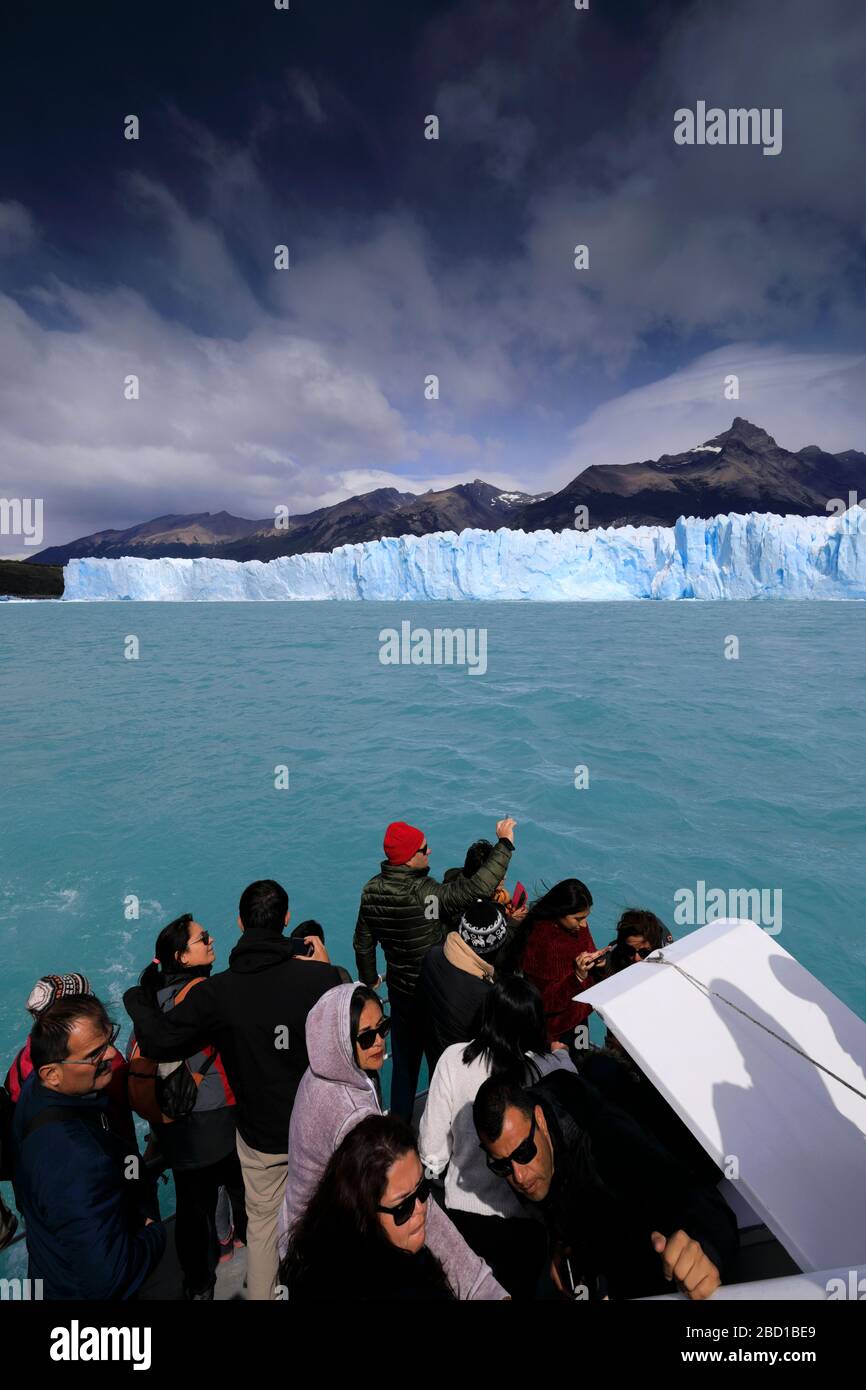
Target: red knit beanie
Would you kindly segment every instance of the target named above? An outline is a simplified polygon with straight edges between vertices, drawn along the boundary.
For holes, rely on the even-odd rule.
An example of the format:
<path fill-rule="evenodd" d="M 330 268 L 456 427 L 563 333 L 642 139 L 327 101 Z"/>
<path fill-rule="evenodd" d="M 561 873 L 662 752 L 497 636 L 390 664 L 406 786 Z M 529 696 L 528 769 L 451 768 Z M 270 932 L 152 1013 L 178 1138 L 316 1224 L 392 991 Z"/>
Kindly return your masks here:
<path fill-rule="evenodd" d="M 401 821 L 391 823 L 387 828 L 384 839 L 384 851 L 388 861 L 394 864 L 405 864 L 421 847 L 425 842 L 425 837 L 422 831 Z"/>

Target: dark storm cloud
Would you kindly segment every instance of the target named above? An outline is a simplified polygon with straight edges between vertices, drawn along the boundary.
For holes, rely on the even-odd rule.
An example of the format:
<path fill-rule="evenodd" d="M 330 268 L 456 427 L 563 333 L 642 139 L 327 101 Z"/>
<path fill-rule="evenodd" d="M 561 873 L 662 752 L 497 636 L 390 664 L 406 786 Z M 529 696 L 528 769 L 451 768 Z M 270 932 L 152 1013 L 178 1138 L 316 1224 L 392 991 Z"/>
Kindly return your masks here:
<path fill-rule="evenodd" d="M 0 192 L 0 353 L 9 367 L 0 386 L 2 487 L 44 495 L 50 538 L 159 512 L 223 506 L 257 516 L 286 501 L 294 512 L 385 481 L 415 486 L 480 474 L 513 486 L 558 483 L 592 461 L 622 461 L 700 442 L 742 412 L 720 397 L 723 375 L 740 370 L 752 417 L 796 447 L 813 439 L 836 449 L 863 445 L 864 217 L 861 168 L 866 126 L 866 21 L 855 0 L 781 0 L 776 4 L 593 4 L 586 14 L 561 1 L 461 0 L 460 5 L 324 5 L 277 15 L 260 6 L 209 6 L 162 21 L 159 9 L 113 37 L 57 26 L 46 65 L 66 127 L 14 82 L 2 101 L 33 106 Z M 674 110 L 696 103 L 783 108 L 784 150 L 769 160 L 756 148 L 681 148 L 673 143 Z M 142 141 L 123 142 L 118 124 L 128 110 L 142 114 Z M 129 371 L 142 375 L 142 401 L 124 402 L 121 382 Z M 290 246 L 292 270 L 273 271 L 274 245 Z M 575 244 L 590 245 L 590 272 L 574 271 Z M 423 400 L 427 374 L 440 376 L 441 400 Z M 424 118 L 439 116 L 440 140 L 424 140 Z"/>

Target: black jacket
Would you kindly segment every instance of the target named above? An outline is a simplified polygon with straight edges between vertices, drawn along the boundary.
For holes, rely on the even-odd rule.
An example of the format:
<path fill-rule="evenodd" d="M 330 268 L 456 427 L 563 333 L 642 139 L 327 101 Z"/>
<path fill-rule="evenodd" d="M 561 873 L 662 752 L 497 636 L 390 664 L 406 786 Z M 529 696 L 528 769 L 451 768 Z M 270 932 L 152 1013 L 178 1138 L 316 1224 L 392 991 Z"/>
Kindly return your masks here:
<path fill-rule="evenodd" d="M 622 1059 L 598 1049 L 589 1049 L 578 1058 L 578 1074 L 595 1087 L 606 1101 L 615 1105 L 648 1131 L 673 1155 L 689 1168 L 698 1179 L 715 1187 L 725 1177 L 722 1171 L 653 1084 L 630 1059 Z"/>
<path fill-rule="evenodd" d="M 270 931 L 247 930 L 230 955 L 229 968 L 198 984 L 178 1006 L 164 1015 L 140 986 L 126 992 L 123 999 L 144 1055 L 159 1060 L 170 1060 L 210 1043 L 217 1047 L 236 1100 L 237 1128 L 243 1140 L 254 1149 L 273 1154 L 286 1154 L 289 1121 L 298 1084 L 308 1064 L 305 1035 L 307 1013 L 324 993 L 341 982 L 335 967 L 296 957 L 287 939 Z"/>
<path fill-rule="evenodd" d="M 554 1174 L 550 1192 L 540 1207 L 553 1237 L 572 1249 L 570 1260 L 576 1282 L 598 1289 L 599 1278 L 612 1299 L 636 1298 L 675 1291 L 664 1277 L 661 1257 L 651 1248 L 652 1231 L 668 1236 L 681 1229 L 698 1242 L 726 1280 L 739 1247 L 736 1220 L 717 1190 L 696 1180 L 695 1175 L 620 1108 L 604 1102 L 593 1086 L 566 1071 L 557 1071 L 539 1081 L 529 1092 L 542 1105 L 554 1145 Z"/>
<path fill-rule="evenodd" d="M 432 946 L 423 960 L 416 990 L 416 998 L 429 1066 L 433 1067 L 446 1047 L 459 1042 L 469 1042 L 476 1034 L 483 1002 L 491 987 L 490 982 L 457 967 L 445 957 L 445 942 Z"/>

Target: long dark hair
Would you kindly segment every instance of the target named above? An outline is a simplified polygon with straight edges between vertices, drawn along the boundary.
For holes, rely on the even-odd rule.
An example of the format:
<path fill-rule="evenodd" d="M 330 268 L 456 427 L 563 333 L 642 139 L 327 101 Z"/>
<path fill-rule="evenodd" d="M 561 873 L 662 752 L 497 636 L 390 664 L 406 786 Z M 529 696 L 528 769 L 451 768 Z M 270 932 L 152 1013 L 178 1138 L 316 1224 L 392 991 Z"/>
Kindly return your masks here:
<path fill-rule="evenodd" d="M 382 1003 L 377 993 L 371 987 L 358 983 L 351 997 L 350 1006 L 350 1041 L 353 1052 L 356 1046 L 360 1025 L 361 1014 L 366 1003 L 375 1001 L 382 1009 Z"/>
<path fill-rule="evenodd" d="M 587 912 L 593 905 L 592 893 L 581 880 L 570 878 L 561 881 L 546 891 L 531 904 L 528 914 L 510 941 L 499 964 L 500 971 L 513 972 L 519 969 L 522 956 L 536 923 L 543 921 L 557 921 L 566 916 Z"/>
<path fill-rule="evenodd" d="M 531 1085 L 541 1077 L 540 1069 L 525 1053 L 546 1054 L 550 1051 L 542 999 L 539 991 L 532 983 L 518 976 L 497 976 L 484 999 L 479 1030 L 464 1051 L 462 1059 L 467 1066 L 480 1057 L 488 1067 L 490 1076 L 509 1079 L 521 1086 Z"/>
<path fill-rule="evenodd" d="M 280 1271 L 280 1281 L 290 1289 L 309 1272 L 328 1266 L 336 1283 L 360 1269 L 365 1248 L 370 1254 L 391 1246 L 382 1228 L 377 1210 L 386 1188 L 388 1172 L 392 1165 L 406 1154 L 417 1151 L 416 1139 L 408 1123 L 395 1115 L 370 1115 L 353 1128 L 334 1152 L 302 1217 L 294 1228 Z M 446 1280 L 437 1260 L 432 1267 Z"/>
<path fill-rule="evenodd" d="M 353 1060 L 357 1063 L 356 1045 L 360 1028 L 360 1020 L 365 1005 L 369 1002 L 374 1002 L 378 1004 L 384 1016 L 384 1008 L 378 995 L 372 988 L 363 984 L 358 984 L 355 989 L 350 999 L 350 1043 Z M 374 1084 L 377 1097 L 381 1106 L 381 1086 L 379 1072 L 364 1070 L 364 1075 Z"/>
<path fill-rule="evenodd" d="M 194 919 L 192 913 L 184 913 L 165 926 L 158 935 L 154 953 L 156 959 L 147 966 L 140 978 L 140 985 L 154 994 L 165 985 L 165 975 L 183 969 L 178 957 L 188 948 L 189 928 Z"/>

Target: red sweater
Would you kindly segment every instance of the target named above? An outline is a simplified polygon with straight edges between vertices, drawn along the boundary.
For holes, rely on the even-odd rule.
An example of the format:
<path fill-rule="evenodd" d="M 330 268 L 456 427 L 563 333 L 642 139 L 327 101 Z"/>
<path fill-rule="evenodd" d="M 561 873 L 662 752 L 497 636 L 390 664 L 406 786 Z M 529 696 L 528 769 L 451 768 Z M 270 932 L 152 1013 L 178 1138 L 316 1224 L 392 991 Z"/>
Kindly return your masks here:
<path fill-rule="evenodd" d="M 592 1011 L 591 1006 L 573 1001 L 573 996 L 589 988 L 594 982 L 591 977 L 582 983 L 575 974 L 575 958 L 583 952 L 596 950 L 589 928 L 585 927 L 575 934 L 551 921 L 539 921 L 534 925 L 521 959 L 522 972 L 541 992 L 550 1042 L 558 1039 L 586 1021 Z"/>

